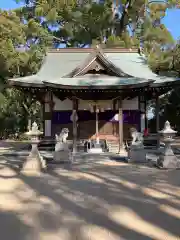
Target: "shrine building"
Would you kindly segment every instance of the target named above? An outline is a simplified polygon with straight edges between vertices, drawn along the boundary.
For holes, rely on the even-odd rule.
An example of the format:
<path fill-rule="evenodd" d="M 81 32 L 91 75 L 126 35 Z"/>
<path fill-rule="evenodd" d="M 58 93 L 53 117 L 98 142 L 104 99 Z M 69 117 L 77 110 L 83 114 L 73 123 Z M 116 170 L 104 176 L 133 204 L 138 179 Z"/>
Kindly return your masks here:
<path fill-rule="evenodd" d="M 42 103 L 44 118 L 44 137 L 53 139 L 56 133 L 59 133 L 63 127 L 69 128 L 69 139 L 73 139 L 75 149 L 77 140 L 96 138 L 95 139 L 117 140 L 120 150 L 123 145 L 123 141 L 129 137 L 129 129 L 134 126 L 137 130 L 142 132 L 147 127 L 146 104 L 148 100 L 156 99 L 157 125 L 157 132 L 159 127 L 158 119 L 159 111 L 159 96 L 171 90 L 180 84 L 180 81 L 173 78 L 157 75 L 151 71 L 147 64 L 145 57 L 141 55 L 137 49 L 122 49 L 118 48 L 110 49 L 107 48 L 103 49 L 97 47 L 95 48 L 73 48 L 55 49 L 48 51 L 43 61 L 40 69 L 35 75 L 9 79 L 8 81 L 10 85 L 23 91 L 29 93 L 36 94 L 37 99 Z"/>

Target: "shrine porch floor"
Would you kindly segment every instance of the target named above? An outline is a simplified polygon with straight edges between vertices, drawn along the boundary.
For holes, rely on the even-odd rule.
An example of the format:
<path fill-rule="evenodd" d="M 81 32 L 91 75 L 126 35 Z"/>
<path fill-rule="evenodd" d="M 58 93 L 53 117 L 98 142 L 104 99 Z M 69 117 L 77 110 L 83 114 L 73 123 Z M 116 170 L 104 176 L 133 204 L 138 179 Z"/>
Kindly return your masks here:
<path fill-rule="evenodd" d="M 104 159 L 100 160 L 97 156 L 84 162 L 74 164 L 69 170 L 62 165 L 38 176 L 29 176 L 17 173 L 16 168 L 16 162 L 20 160 L 20 156 L 6 156 L 1 153 L 0 160 L 0 216 L 1 238 L 8 240 L 74 240 L 165 240 L 176 240 L 180 239 L 180 175 L 178 170 L 174 171 L 167 171 L 136 164 L 135 165 Z"/>

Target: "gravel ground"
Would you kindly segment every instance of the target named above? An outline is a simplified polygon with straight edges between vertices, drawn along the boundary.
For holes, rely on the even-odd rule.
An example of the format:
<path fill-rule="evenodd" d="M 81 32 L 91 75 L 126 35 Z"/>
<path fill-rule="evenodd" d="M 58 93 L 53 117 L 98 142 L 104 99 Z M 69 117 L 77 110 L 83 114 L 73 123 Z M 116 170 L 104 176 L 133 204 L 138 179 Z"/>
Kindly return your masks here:
<path fill-rule="evenodd" d="M 179 170 L 167 171 L 136 164 L 136 165 L 113 161 L 100 159 L 96 157 L 74 164 L 68 169 L 60 165 L 55 167 L 46 173 L 38 175 L 25 175 L 18 173 L 16 166 L 18 162 L 22 160 L 18 156 L 14 157 L 6 156 L 2 154 L 0 158 L 0 219 L 1 239 L 6 240 L 81 240 L 119 240 L 123 239 L 132 240 L 180 240 L 180 175 Z"/>

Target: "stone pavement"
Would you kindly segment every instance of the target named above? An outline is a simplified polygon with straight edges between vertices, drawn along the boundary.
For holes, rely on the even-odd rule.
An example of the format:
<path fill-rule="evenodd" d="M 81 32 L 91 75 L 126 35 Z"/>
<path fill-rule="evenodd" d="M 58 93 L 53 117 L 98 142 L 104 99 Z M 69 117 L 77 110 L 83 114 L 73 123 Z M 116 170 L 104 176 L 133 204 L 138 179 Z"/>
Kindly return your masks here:
<path fill-rule="evenodd" d="M 18 173 L 16 166 L 18 162 L 22 161 L 18 155 L 16 157 L 0 155 L 0 215 L 1 239 L 8 240 L 83 240 L 172 240 L 176 240 L 180 239 L 180 174 L 178 170 L 174 171 L 166 171 L 141 165 L 134 165 L 96 157 L 86 158 L 86 161 L 77 162 L 68 169 L 62 165 L 49 170 L 48 173 L 37 176 L 28 176 Z"/>

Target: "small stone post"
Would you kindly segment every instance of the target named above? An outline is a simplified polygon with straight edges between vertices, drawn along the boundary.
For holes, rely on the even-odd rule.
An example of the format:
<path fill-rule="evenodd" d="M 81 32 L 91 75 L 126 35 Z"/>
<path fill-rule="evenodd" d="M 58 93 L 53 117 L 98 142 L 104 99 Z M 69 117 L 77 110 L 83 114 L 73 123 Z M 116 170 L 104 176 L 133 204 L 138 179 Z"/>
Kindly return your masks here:
<path fill-rule="evenodd" d="M 24 164 L 23 163 L 22 171 L 23 173 L 32 175 L 35 174 L 40 173 L 42 169 L 44 169 L 46 166 L 45 162 L 40 154 L 38 150 L 39 136 L 44 133 L 38 130 L 38 126 L 36 122 L 35 121 L 32 125 L 32 128 L 25 134 L 31 138 L 31 147 L 32 145 L 31 151 Z"/>
<path fill-rule="evenodd" d="M 171 143 L 175 140 L 172 138 L 176 133 L 177 132 L 173 130 L 170 125 L 169 121 L 166 121 L 164 127 L 164 129 L 158 132 L 163 136 L 163 137 L 162 141 L 165 143 L 165 147 L 164 149 L 161 153 L 157 161 L 157 165 L 159 168 L 170 169 L 175 169 L 180 168 L 180 162 L 174 154 L 172 149 L 171 147 Z"/>

